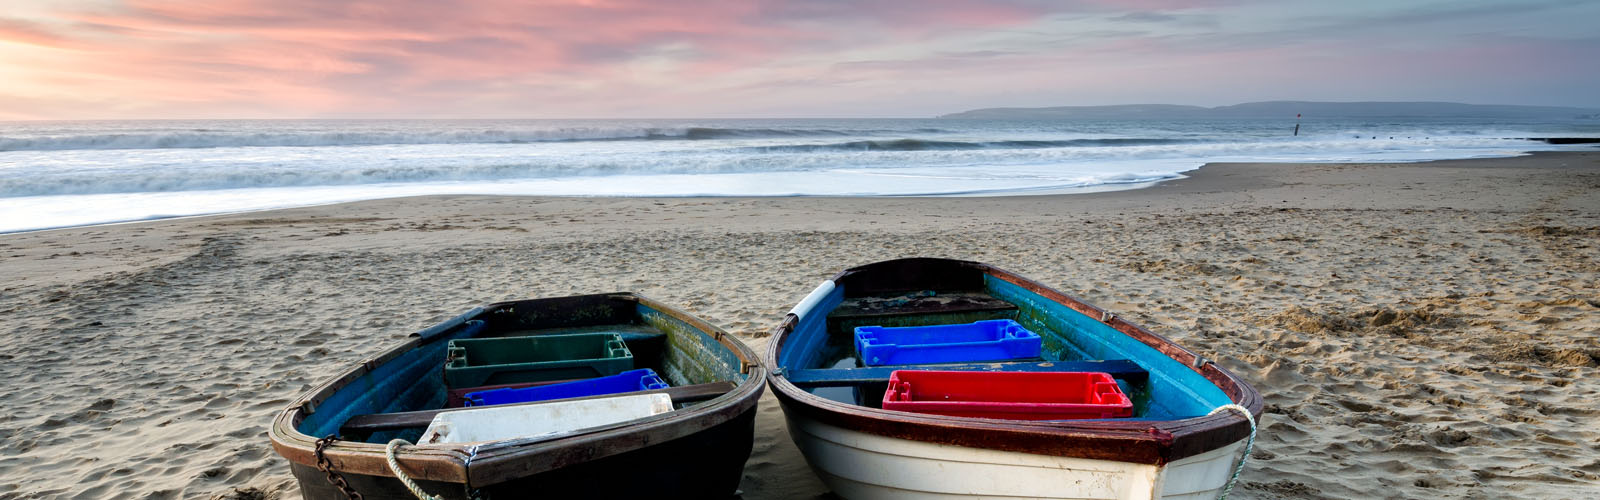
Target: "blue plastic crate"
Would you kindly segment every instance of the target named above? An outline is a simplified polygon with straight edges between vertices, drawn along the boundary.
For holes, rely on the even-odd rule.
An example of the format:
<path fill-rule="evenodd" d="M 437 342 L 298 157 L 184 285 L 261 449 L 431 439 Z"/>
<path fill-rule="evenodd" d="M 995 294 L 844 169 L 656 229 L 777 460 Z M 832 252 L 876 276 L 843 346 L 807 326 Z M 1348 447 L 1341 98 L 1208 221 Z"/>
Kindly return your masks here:
<path fill-rule="evenodd" d="M 987 320 L 967 324 L 902 327 L 865 326 L 856 328 L 854 332 L 857 354 L 864 365 L 871 366 L 987 361 L 1036 358 L 1040 356 L 1043 338 L 1012 320 Z"/>
<path fill-rule="evenodd" d="M 496 389 L 467 393 L 464 397 L 466 406 L 483 406 L 601 395 L 657 389 L 664 389 L 670 387 L 652 369 L 645 368 L 626 371 L 615 375 L 534 387 Z"/>

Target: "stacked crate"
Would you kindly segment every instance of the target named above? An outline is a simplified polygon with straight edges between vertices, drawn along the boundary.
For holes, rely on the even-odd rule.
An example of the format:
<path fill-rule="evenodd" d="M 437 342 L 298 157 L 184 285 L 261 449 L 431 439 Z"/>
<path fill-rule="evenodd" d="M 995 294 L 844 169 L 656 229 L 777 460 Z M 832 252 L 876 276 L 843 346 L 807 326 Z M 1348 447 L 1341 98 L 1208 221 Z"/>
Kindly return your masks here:
<path fill-rule="evenodd" d="M 1044 420 L 1128 417 L 1132 415 L 1132 403 L 1109 374 L 1096 372 L 1042 372 L 940 371 L 937 364 L 1035 359 L 1041 356 L 1042 338 L 1012 320 L 988 320 L 965 324 L 906 327 L 859 326 L 854 332 L 858 359 L 866 366 L 924 365 L 928 369 L 901 369 L 892 372 L 882 402 L 883 409 L 953 416 L 1022 420 Z"/>

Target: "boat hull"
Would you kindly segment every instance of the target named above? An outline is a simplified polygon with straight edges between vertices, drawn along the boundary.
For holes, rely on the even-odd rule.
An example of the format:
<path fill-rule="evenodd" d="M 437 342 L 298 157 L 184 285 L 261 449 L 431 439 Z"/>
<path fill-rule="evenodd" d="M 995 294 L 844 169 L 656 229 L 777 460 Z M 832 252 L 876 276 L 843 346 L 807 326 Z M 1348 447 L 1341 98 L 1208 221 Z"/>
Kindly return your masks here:
<path fill-rule="evenodd" d="M 549 437 L 542 436 L 485 442 L 404 446 L 395 451 L 402 471 L 428 493 L 443 498 L 527 498 L 724 498 L 735 495 L 752 448 L 756 404 L 765 387 L 765 372 L 753 352 L 731 335 L 687 313 L 628 292 L 496 303 L 480 307 L 427 329 L 300 396 L 275 418 L 269 433 L 275 451 L 288 460 L 305 499 L 330 499 L 347 497 L 316 464 L 325 460 L 334 476 L 367 499 L 413 499 L 386 461 L 385 443 L 394 438 L 414 440 L 422 428 L 407 427 L 399 430 L 344 427 L 354 416 L 440 409 L 447 395 L 440 377 L 448 339 L 480 338 L 527 331 L 620 330 L 632 335 L 647 331 L 637 352 L 653 352 L 654 368 L 675 385 L 725 383 L 733 389 L 706 399 L 689 399 L 675 411 Z M 349 435 L 322 446 L 318 438 L 348 431 Z"/>
<path fill-rule="evenodd" d="M 752 450 L 755 412 L 754 406 L 730 420 L 687 436 L 617 455 L 515 479 L 480 489 L 477 493 L 488 498 L 589 498 L 612 499 L 637 498 L 714 499 L 734 496 L 742 477 L 742 469 Z M 411 500 L 416 498 L 394 477 L 344 473 L 345 480 L 368 500 Z M 326 475 L 309 465 L 294 463 L 292 469 L 305 500 L 345 500 L 345 495 L 329 482 Z M 464 484 L 419 481 L 425 490 L 447 499 L 471 499 Z"/>
<path fill-rule="evenodd" d="M 787 421 L 790 435 L 817 475 L 839 497 L 856 500 L 967 499 L 1117 499 L 1124 500 L 1217 498 L 1245 446 L 1242 440 L 1220 448 L 1171 463 L 1159 465 L 1002 451 L 894 438 L 833 426 L 789 411 Z"/>
<path fill-rule="evenodd" d="M 775 327 L 763 362 L 772 369 L 769 382 L 784 411 L 792 438 L 819 477 L 840 497 L 852 500 L 919 498 L 1037 498 L 1174 499 L 1215 497 L 1229 482 L 1259 419 L 1263 400 L 1256 390 L 1218 365 L 1117 315 L 1018 275 L 978 262 L 917 258 L 875 263 L 842 271 L 816 288 Z M 1134 418 L 1030 421 L 952 416 L 883 410 L 873 403 L 884 388 L 873 368 L 850 367 L 853 346 L 845 345 L 851 329 L 865 325 L 914 326 L 968 323 L 988 319 L 1012 319 L 1045 336 L 1045 355 L 1037 362 L 959 364 L 961 371 L 1052 370 L 1055 364 L 1107 366 L 1117 370 L 1119 384 L 1136 389 Z"/>

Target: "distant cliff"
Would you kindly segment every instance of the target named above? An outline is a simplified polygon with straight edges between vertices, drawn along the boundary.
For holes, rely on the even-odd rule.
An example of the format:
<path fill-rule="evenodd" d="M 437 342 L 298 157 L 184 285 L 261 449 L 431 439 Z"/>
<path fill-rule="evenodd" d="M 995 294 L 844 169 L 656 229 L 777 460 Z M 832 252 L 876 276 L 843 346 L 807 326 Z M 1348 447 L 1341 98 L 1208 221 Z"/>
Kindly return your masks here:
<path fill-rule="evenodd" d="M 1272 101 L 1248 103 L 1210 108 L 1194 106 L 1155 104 L 1029 108 L 986 108 L 939 116 L 945 119 L 1007 119 L 1011 120 L 1082 119 L 1226 119 L 1234 118 L 1267 119 L 1293 118 L 1298 113 L 1310 118 L 1541 118 L 1575 119 L 1596 117 L 1598 109 L 1542 106 L 1486 105 L 1440 102 L 1332 102 Z"/>

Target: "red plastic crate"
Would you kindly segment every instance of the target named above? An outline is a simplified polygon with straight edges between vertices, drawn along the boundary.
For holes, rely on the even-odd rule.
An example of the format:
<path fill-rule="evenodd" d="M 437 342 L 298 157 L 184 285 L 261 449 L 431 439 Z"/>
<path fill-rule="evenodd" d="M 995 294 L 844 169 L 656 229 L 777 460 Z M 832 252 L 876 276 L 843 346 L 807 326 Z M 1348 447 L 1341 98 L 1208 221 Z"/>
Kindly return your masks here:
<path fill-rule="evenodd" d="M 1132 403 L 1109 374 L 1098 372 L 984 372 L 897 370 L 892 373 L 882 402 L 884 409 L 951 416 L 1022 420 L 1048 420 L 1132 417 Z"/>

